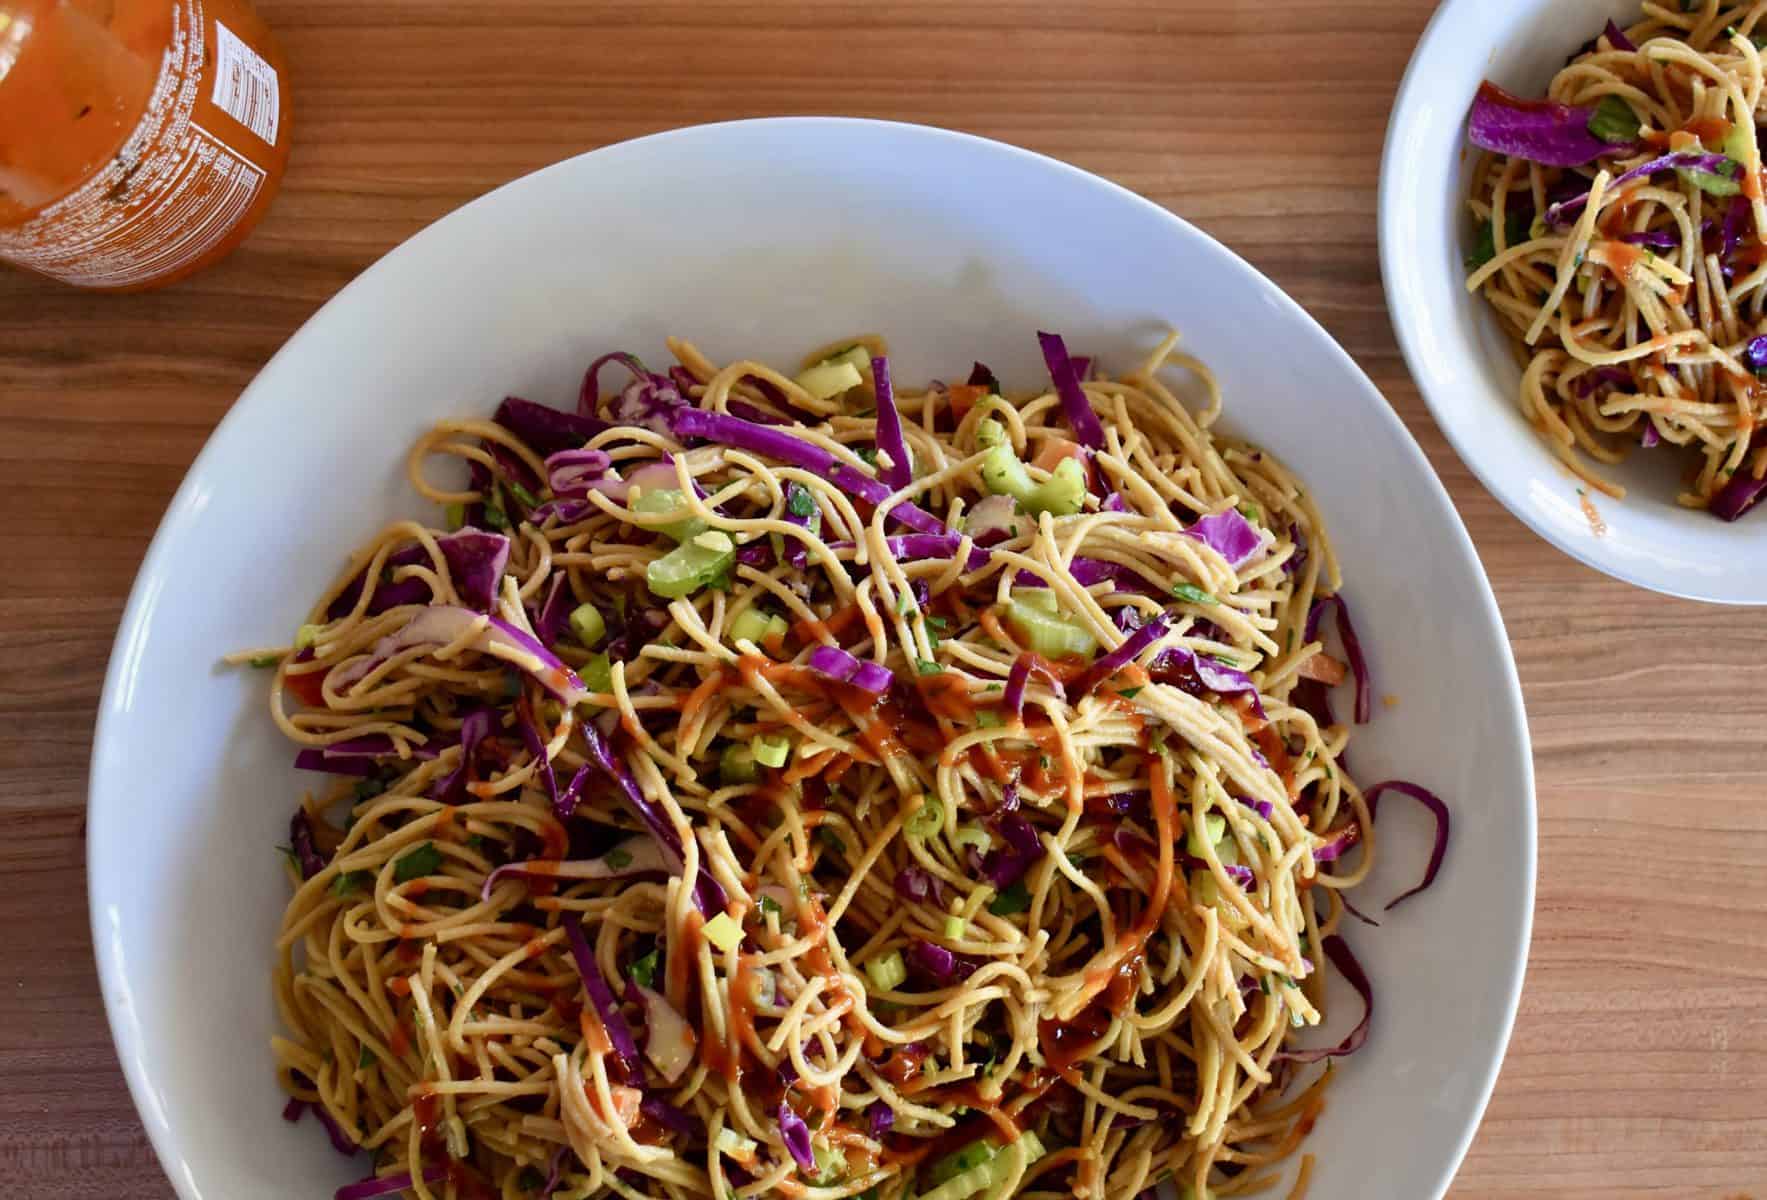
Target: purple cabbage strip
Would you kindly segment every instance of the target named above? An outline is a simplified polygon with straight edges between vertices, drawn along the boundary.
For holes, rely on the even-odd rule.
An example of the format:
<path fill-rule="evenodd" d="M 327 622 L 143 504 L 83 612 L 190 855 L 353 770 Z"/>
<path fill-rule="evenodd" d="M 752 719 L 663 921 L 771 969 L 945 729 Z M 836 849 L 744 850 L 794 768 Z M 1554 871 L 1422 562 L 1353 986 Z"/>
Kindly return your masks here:
<path fill-rule="evenodd" d="M 982 861 L 982 869 L 996 889 L 1004 890 L 1023 877 L 1035 863 L 1045 856 L 1046 851 L 1031 823 L 1020 812 L 1006 812 L 990 820 L 1007 844 L 1006 850 L 990 850 Z"/>
<path fill-rule="evenodd" d="M 1077 371 L 1063 340 L 1059 335 L 1040 331 L 1037 335 L 1041 349 L 1063 411 L 1077 439 L 1082 445 L 1095 450 L 1105 448 L 1104 430 L 1081 385 Z"/>
<path fill-rule="evenodd" d="M 570 1153 L 569 1146 L 560 1146 L 553 1154 L 549 1163 L 548 1173 L 540 1192 L 540 1200 L 547 1200 L 557 1189 L 562 1181 L 564 1161 Z"/>
<path fill-rule="evenodd" d="M 1572 387 L 1579 398 L 1587 396 L 1598 387 L 1608 385 L 1619 387 L 1631 385 L 1633 381 L 1632 375 L 1626 369 L 1615 366 L 1606 366 L 1594 369 L 1579 375 Z"/>
<path fill-rule="evenodd" d="M 395 1195 L 413 1189 L 413 1179 L 409 1172 L 401 1172 L 383 1177 L 373 1177 L 340 1187 L 334 1194 L 334 1200 L 371 1200 L 378 1197 Z M 439 1184 L 447 1179 L 448 1168 L 439 1165 L 425 1168 L 421 1177 L 426 1184 Z"/>
<path fill-rule="evenodd" d="M 663 1129 L 684 1136 L 692 1136 L 698 1128 L 692 1118 L 683 1110 L 655 1095 L 647 1095 L 641 1102 L 640 1111 Z"/>
<path fill-rule="evenodd" d="M 894 1111 L 886 1104 L 880 1100 L 874 1102 L 867 1111 L 868 1130 L 870 1138 L 877 1140 L 894 1126 Z"/>
<path fill-rule="evenodd" d="M 834 681 L 850 684 L 874 695 L 880 695 L 890 687 L 894 677 L 887 667 L 871 661 L 862 662 L 843 648 L 827 645 L 818 645 L 811 653 L 807 661 L 812 670 Z"/>
<path fill-rule="evenodd" d="M 606 423 L 593 417 L 565 412 L 511 395 L 500 404 L 493 417 L 494 422 L 513 433 L 543 457 L 562 451 L 580 449 L 585 442 L 610 428 Z"/>
<path fill-rule="evenodd" d="M 1728 160 L 1725 156 L 1690 150 L 1674 152 L 1651 160 L 1629 170 L 1612 180 L 1608 189 L 1610 193 L 1632 180 L 1650 175 L 1658 171 L 1677 169 L 1701 170 L 1715 174 Z M 1587 204 L 1590 193 L 1586 190 L 1569 199 L 1548 206 L 1545 216 L 1546 224 L 1556 226 L 1565 224 Z"/>
<path fill-rule="evenodd" d="M 894 492 L 906 488 L 912 481 L 911 461 L 904 436 L 901 418 L 894 401 L 887 359 L 882 355 L 871 358 L 876 406 L 876 425 L 878 446 L 891 460 L 889 467 L 880 471 L 884 481 Z"/>
<path fill-rule="evenodd" d="M 683 850 L 675 829 L 657 806 L 643 796 L 630 772 L 614 754 L 598 729 L 591 723 L 580 723 L 592 762 L 613 779 L 627 804 L 639 818 L 670 859 L 671 869 L 678 872 L 684 870 Z M 696 880 L 692 881 L 695 904 L 701 913 L 709 918 L 726 908 L 727 896 L 702 863 Z"/>
<path fill-rule="evenodd" d="M 1237 509 L 1228 509 L 1221 512 L 1204 516 L 1183 531 L 1186 535 L 1197 539 L 1217 551 L 1236 571 L 1264 547 L 1264 538 Z"/>
<path fill-rule="evenodd" d="M 394 582 L 378 581 L 366 610 L 366 615 L 373 616 L 402 605 L 427 603 L 432 594 L 427 582 L 420 578 L 408 578 Z M 336 620 L 348 614 L 354 607 L 366 582 L 364 568 L 327 608 L 327 620 Z M 413 544 L 389 553 L 382 570 L 429 562 L 428 553 L 421 544 Z"/>
<path fill-rule="evenodd" d="M 451 804 L 464 803 L 468 796 L 466 787 L 480 743 L 495 732 L 500 722 L 498 714 L 493 708 L 483 707 L 468 713 L 463 719 L 460 732 L 461 756 L 454 770 L 437 780 L 431 789 L 430 797 Z"/>
<path fill-rule="evenodd" d="M 568 625 L 572 596 L 565 571 L 555 575 L 537 612 L 533 614 L 532 622 L 536 639 L 549 648 L 556 644 L 562 637 Z"/>
<path fill-rule="evenodd" d="M 1264 714 L 1256 686 L 1248 675 L 1183 647 L 1173 647 L 1159 654 L 1148 667 L 1149 675 L 1157 681 L 1175 686 L 1193 695 L 1212 692 L 1222 696 L 1247 695 L 1251 697 L 1253 709 L 1261 719 Z"/>
<path fill-rule="evenodd" d="M 536 718 L 524 695 L 518 702 L 516 708 L 516 723 L 524 744 L 529 752 L 549 801 L 555 813 L 559 812 L 561 799 L 553 766 L 547 755 L 546 739 L 538 726 Z M 561 817 L 570 815 L 562 812 Z"/>
<path fill-rule="evenodd" d="M 1710 511 L 1719 519 L 1729 522 L 1735 521 L 1748 512 L 1767 494 L 1767 478 L 1756 478 L 1746 465 L 1736 472 L 1710 501 Z M 1767 336 L 1750 343 L 1751 351 L 1757 343 L 1767 343 Z M 1763 355 L 1767 358 L 1767 345 L 1763 345 Z"/>
<path fill-rule="evenodd" d="M 359 778 L 370 778 L 378 773 L 379 767 L 372 759 L 359 757 L 332 758 L 327 756 L 323 750 L 318 748 L 308 748 L 298 751 L 292 763 L 298 769 Z"/>
<path fill-rule="evenodd" d="M 942 908 L 944 901 L 943 882 L 919 866 L 911 864 L 900 869 L 895 877 L 894 886 L 897 895 L 912 902 L 925 902 L 929 900 Z"/>
<path fill-rule="evenodd" d="M 1280 1051 L 1276 1057 L 1280 1060 L 1304 1064 L 1317 1062 L 1327 1058 L 1346 1056 L 1355 1053 L 1366 1040 L 1374 1009 L 1372 988 L 1362 968 L 1341 936 L 1334 934 L 1323 939 L 1323 947 L 1328 958 L 1363 999 L 1365 1007 L 1363 1017 L 1353 1030 L 1335 1047 Z"/>
<path fill-rule="evenodd" d="M 1337 626 L 1356 684 L 1354 718 L 1357 724 L 1367 724 L 1372 717 L 1372 691 L 1371 678 L 1361 646 L 1350 617 L 1348 607 L 1341 594 L 1315 598 L 1307 620 L 1304 636 L 1307 641 L 1315 640 L 1325 609 L 1335 604 Z"/>
<path fill-rule="evenodd" d="M 1003 395 L 1000 383 L 991 369 L 978 361 L 973 363 L 972 370 L 966 381 L 969 386 L 978 386 L 986 388 L 990 394 Z"/>
<path fill-rule="evenodd" d="M 1647 417 L 1646 424 L 1641 437 L 1640 444 L 1642 448 L 1653 448 L 1660 444 L 1661 439 L 1654 422 Z"/>
<path fill-rule="evenodd" d="M 1080 587 L 1090 588 L 1108 580 L 1114 584 L 1116 590 L 1163 598 L 1168 594 L 1166 590 L 1126 565 L 1087 557 L 1075 557 L 1068 565 L 1069 573 Z M 1028 570 L 1021 570 L 1014 578 L 1014 587 L 1042 588 L 1048 586 L 1043 578 Z M 975 557 L 972 552 L 972 571 Z"/>
<path fill-rule="evenodd" d="M 1129 635 L 1118 647 L 1093 661 L 1068 687 L 1069 693 L 1076 697 L 1082 697 L 1136 659 L 1168 632 L 1169 616 L 1162 614 Z"/>
<path fill-rule="evenodd" d="M 820 529 L 820 510 L 810 490 L 796 481 L 789 481 L 786 486 L 784 495 L 786 503 L 782 519 L 788 523 L 813 532 Z M 787 565 L 798 571 L 806 569 L 808 562 L 808 547 L 798 538 L 785 538 L 784 558 Z M 800 516 L 792 511 L 792 505 L 802 506 L 807 502 L 814 510 L 808 515 Z"/>
<path fill-rule="evenodd" d="M 782 1097 L 777 1108 L 777 1118 L 781 1134 L 786 1148 L 801 1169 L 807 1172 L 815 1170 L 815 1162 L 809 1129 L 804 1121 L 790 1106 L 787 1100 Z"/>
<path fill-rule="evenodd" d="M 480 611 L 488 611 L 493 605 L 500 580 L 508 563 L 511 545 L 510 540 L 505 534 L 466 528 L 438 539 L 455 589 L 467 606 Z"/>
<path fill-rule="evenodd" d="M 836 460 L 827 450 L 777 429 L 721 414 L 684 406 L 671 412 L 672 433 L 678 438 L 696 437 L 770 457 L 829 479 L 836 487 L 874 506 L 881 505 L 895 489 Z M 890 509 L 888 515 L 899 523 L 922 533 L 944 533 L 947 529 L 933 514 L 905 501 Z"/>
<path fill-rule="evenodd" d="M 1015 720 L 1022 719 L 1024 697 L 1030 674 L 1034 670 L 1046 678 L 1056 696 L 1064 702 L 1068 699 L 1066 689 L 1058 677 L 1033 654 L 1026 652 L 1020 655 L 1009 672 L 1002 699 Z"/>
<path fill-rule="evenodd" d="M 631 353 L 623 351 L 613 351 L 604 354 L 593 360 L 586 370 L 579 392 L 578 410 L 581 415 L 588 417 L 597 417 L 600 406 L 600 390 L 599 375 L 601 368 L 612 361 L 621 365 L 631 374 L 633 382 L 645 382 L 664 377 L 655 376 L 641 360 Z"/>
<path fill-rule="evenodd" d="M 940 986 L 968 978 L 981 964 L 975 960 L 922 939 L 916 939 L 910 942 L 907 957 L 910 963 Z"/>
<path fill-rule="evenodd" d="M 290 823 L 290 844 L 298 863 L 303 880 L 310 880 L 326 867 L 326 859 L 319 854 L 314 843 L 310 818 L 304 807 L 298 807 Z"/>
<path fill-rule="evenodd" d="M 1617 25 L 1611 17 L 1607 22 L 1604 32 L 1612 48 L 1617 51 L 1630 52 L 1636 52 L 1638 48 Z"/>
<path fill-rule="evenodd" d="M 1637 144 L 1611 144 L 1589 131 L 1595 109 L 1572 107 L 1548 101 L 1528 101 L 1514 96 L 1488 82 L 1482 84 L 1471 110 L 1468 127 L 1469 140 L 1482 149 L 1551 166 L 1575 168 L 1606 157 L 1632 153 Z"/>
<path fill-rule="evenodd" d="M 568 918 L 563 922 L 572 955 L 584 985 L 585 991 L 609 1037 L 614 1058 L 627 1082 L 636 1085 L 642 1081 L 642 1070 L 635 1040 L 604 977 L 600 971 L 580 920 Z"/>
<path fill-rule="evenodd" d="M 1451 826 L 1451 814 L 1445 803 L 1431 791 L 1419 785 L 1401 780 L 1388 780 L 1372 786 L 1365 793 L 1371 822 L 1375 817 L 1380 794 L 1391 791 L 1411 798 L 1430 810 L 1434 817 L 1436 825 L 1431 853 L 1422 879 L 1417 885 L 1403 893 L 1384 906 L 1389 911 L 1405 900 L 1429 887 L 1434 882 L 1447 850 Z"/>

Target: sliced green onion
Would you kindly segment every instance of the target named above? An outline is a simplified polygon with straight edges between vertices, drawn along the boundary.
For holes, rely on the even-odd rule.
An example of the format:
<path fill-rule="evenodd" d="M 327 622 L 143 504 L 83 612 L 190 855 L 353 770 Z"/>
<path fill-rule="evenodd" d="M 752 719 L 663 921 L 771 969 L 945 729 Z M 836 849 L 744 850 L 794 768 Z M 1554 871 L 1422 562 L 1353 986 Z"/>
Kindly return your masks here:
<path fill-rule="evenodd" d="M 950 839 L 955 847 L 975 846 L 978 850 L 986 851 L 992 845 L 992 839 L 988 832 L 975 824 L 967 824 L 957 828 Z"/>
<path fill-rule="evenodd" d="M 652 987 L 659 964 L 659 952 L 653 948 L 650 952 L 636 960 L 628 968 L 627 973 L 634 983 L 642 987 Z"/>
<path fill-rule="evenodd" d="M 758 777 L 755 756 L 750 746 L 737 743 L 728 743 L 722 751 L 719 764 L 719 777 L 721 782 L 728 785 L 754 782 Z"/>
<path fill-rule="evenodd" d="M 632 511 L 648 515 L 658 515 L 685 509 L 686 499 L 682 490 L 671 488 L 657 488 L 643 491 L 631 504 Z M 661 525 L 645 525 L 644 527 L 658 531 L 678 542 L 685 542 L 707 529 L 706 521 L 696 516 L 690 515 L 684 519 Z"/>
<path fill-rule="evenodd" d="M 921 806 L 904 822 L 904 832 L 908 837 L 921 840 L 934 836 L 943 826 L 944 814 L 942 805 L 938 799 L 930 795 L 923 795 Z"/>
<path fill-rule="evenodd" d="M 458 502 L 453 502 L 446 505 L 444 509 L 444 521 L 449 530 L 457 530 L 465 524 L 465 508 L 463 504 Z"/>
<path fill-rule="evenodd" d="M 315 624 L 303 624 L 298 628 L 294 643 L 295 649 L 300 650 L 312 648 L 324 626 Z"/>
<path fill-rule="evenodd" d="M 1212 846 L 1222 840 L 1226 831 L 1226 821 L 1224 816 L 1214 813 L 1209 813 L 1204 815 L 1203 829 L 1193 824 L 1189 830 L 1188 843 L 1189 852 L 1195 857 L 1204 857 L 1208 846 Z M 1203 835 L 1206 830 L 1206 843 Z"/>
<path fill-rule="evenodd" d="M 1043 611 L 1043 603 L 1032 599 L 1038 590 L 1028 589 L 1022 592 L 1015 592 L 1006 612 L 1007 620 L 1025 639 L 1034 652 L 1052 658 L 1089 656 L 1096 651 L 1097 643 L 1092 633 L 1083 626 L 1055 613 Z"/>
<path fill-rule="evenodd" d="M 1219 601 L 1217 597 L 1192 584 L 1186 583 L 1179 583 L 1172 586 L 1172 593 L 1180 599 L 1192 603 L 1204 606 L 1218 605 Z"/>
<path fill-rule="evenodd" d="M 568 618 L 570 627 L 580 644 L 587 648 L 592 647 L 606 635 L 606 625 L 603 616 L 593 604 L 585 603 L 574 608 Z"/>
<path fill-rule="evenodd" d="M 791 748 L 791 740 L 783 735 L 757 735 L 751 740 L 750 747 L 754 760 L 762 765 L 773 768 L 783 767 L 788 759 Z"/>
<path fill-rule="evenodd" d="M 650 563 L 646 570 L 646 582 L 651 592 L 666 598 L 681 598 L 727 577 L 735 555 L 735 547 L 728 535 L 718 531 L 706 531 L 683 543 L 668 553 Z"/>
<path fill-rule="evenodd" d="M 963 918 L 955 915 L 948 915 L 943 922 L 943 933 L 946 938 L 952 940 L 958 939 L 966 935 L 968 922 Z"/>
<path fill-rule="evenodd" d="M 732 620 L 729 630 L 730 641 L 734 643 L 746 640 L 759 646 L 767 636 L 774 618 L 757 607 L 746 608 Z"/>
<path fill-rule="evenodd" d="M 592 693 L 605 694 L 612 692 L 613 686 L 610 657 L 604 652 L 599 652 L 590 656 L 578 672 L 585 685 Z"/>
<path fill-rule="evenodd" d="M 1027 887 L 1022 879 L 1012 884 L 989 904 L 989 911 L 995 916 L 1007 916 L 1026 911 L 1030 905 L 1030 899 Z"/>
<path fill-rule="evenodd" d="M 900 986 L 907 978 L 907 970 L 903 956 L 899 950 L 892 950 L 887 954 L 870 960 L 864 964 L 864 970 L 876 991 L 890 991 Z"/>

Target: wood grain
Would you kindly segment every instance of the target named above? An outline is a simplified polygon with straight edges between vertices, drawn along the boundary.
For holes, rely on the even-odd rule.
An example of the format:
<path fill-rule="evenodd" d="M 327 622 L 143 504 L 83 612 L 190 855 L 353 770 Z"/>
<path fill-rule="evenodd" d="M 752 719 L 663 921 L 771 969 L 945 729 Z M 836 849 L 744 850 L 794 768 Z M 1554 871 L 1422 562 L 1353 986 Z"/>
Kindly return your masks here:
<path fill-rule="evenodd" d="M 247 381 L 308 315 L 378 256 L 437 217 L 506 180 L 587 148 L 682 124 L 767 114 L 846 113 L 933 123 L 1003 139 L 1077 163 L 1155 199 L 1226 241 L 1299 299 L 1368 370 L 1419 439 L 1459 505 L 1493 579 L 1520 664 L 1537 755 L 1542 834 L 1538 907 L 1526 994 L 1506 1068 L 1453 1195 L 1457 1197 L 1727 1197 L 1767 1187 L 1767 699 L 1767 614 L 1665 600 L 1600 577 L 1538 541 L 1475 483 L 1430 420 L 1396 350 L 1379 284 L 1375 216 L 1379 153 L 1394 88 L 1432 6 L 1425 0 L 819 2 L 567 3 L 562 0 L 263 0 L 292 60 L 296 145 L 286 184 L 266 223 L 231 261 L 166 293 L 106 299 L 0 273 L 0 471 L 5 479 L 0 591 L 0 928 L 0 1179 L 31 1200 L 161 1200 L 171 1194 L 135 1119 L 104 1028 L 85 917 L 82 829 L 88 745 L 103 669 L 127 589 L 160 513 L 202 441 Z"/>

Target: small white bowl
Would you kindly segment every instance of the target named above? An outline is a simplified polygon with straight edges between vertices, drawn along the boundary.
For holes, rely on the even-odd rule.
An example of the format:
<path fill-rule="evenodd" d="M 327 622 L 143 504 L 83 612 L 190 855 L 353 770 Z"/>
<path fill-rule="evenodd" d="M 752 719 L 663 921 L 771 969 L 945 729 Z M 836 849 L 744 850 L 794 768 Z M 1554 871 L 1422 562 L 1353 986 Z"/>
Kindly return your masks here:
<path fill-rule="evenodd" d="M 1522 96 L 1539 96 L 1565 60 L 1614 18 L 1622 27 L 1640 20 L 1640 0 L 1445 0 L 1419 42 L 1398 94 L 1384 149 L 1379 210 L 1381 260 L 1389 308 L 1407 362 L 1440 427 L 1474 473 L 1511 512 L 1564 552 L 1615 578 L 1666 594 L 1728 604 L 1767 604 L 1767 513 L 1752 513 L 1733 525 L 1675 503 L 1685 458 L 1673 448 L 1633 453 L 1619 468 L 1602 468 L 1628 490 L 1624 501 L 1608 499 L 1584 485 L 1557 461 L 1522 415 L 1516 399 L 1521 369 L 1496 316 L 1482 296 L 1467 292 L 1462 261 L 1472 237 L 1464 201 L 1476 153 L 1465 138 L 1466 117 L 1481 80 L 1488 79 Z"/>
<path fill-rule="evenodd" d="M 223 652 L 284 640 L 351 549 L 393 516 L 424 515 L 404 477 L 406 448 L 439 417 L 487 412 L 508 392 L 569 406 L 588 359 L 612 346 L 662 358 L 665 333 L 692 335 L 717 360 L 748 354 L 778 362 L 855 329 L 887 333 L 899 381 L 966 372 L 977 357 L 1021 387 L 1044 377 L 1033 333 L 1056 328 L 1109 364 L 1129 363 L 1173 324 L 1220 377 L 1228 422 L 1287 461 L 1329 519 L 1379 693 L 1394 695 L 1352 744 L 1358 779 L 1416 778 L 1453 806 L 1453 840 L 1436 886 L 1370 928 L 1345 931 L 1378 991 L 1368 1044 L 1342 1064 L 1307 1150 L 1319 1156 L 1311 1200 L 1430 1199 L 1444 1192 L 1489 1095 L 1518 1001 L 1532 911 L 1535 817 L 1531 756 L 1515 668 L 1493 597 L 1462 524 L 1416 443 L 1354 362 L 1290 299 L 1226 249 L 1159 207 L 1088 174 L 1005 145 L 927 128 L 842 119 L 779 119 L 679 130 L 587 154 L 513 183 L 445 218 L 381 260 L 316 314 L 247 388 L 190 471 L 150 548 L 121 625 L 99 713 L 91 771 L 87 876 L 100 976 L 121 1063 L 152 1140 L 181 1200 L 317 1200 L 369 1168 L 335 1156 L 315 1123 L 284 1124 L 267 1042 L 277 1028 L 268 971 L 287 888 L 275 854 L 302 785 L 266 709 L 263 673 L 220 668 Z M 1375 906 L 1416 882 L 1430 849 L 1430 822 L 1419 807 L 1390 798 L 1380 815 L 1381 854 L 1363 895 Z M 1353 992 L 1334 980 L 1324 1042 L 1342 1035 L 1361 1013 Z"/>

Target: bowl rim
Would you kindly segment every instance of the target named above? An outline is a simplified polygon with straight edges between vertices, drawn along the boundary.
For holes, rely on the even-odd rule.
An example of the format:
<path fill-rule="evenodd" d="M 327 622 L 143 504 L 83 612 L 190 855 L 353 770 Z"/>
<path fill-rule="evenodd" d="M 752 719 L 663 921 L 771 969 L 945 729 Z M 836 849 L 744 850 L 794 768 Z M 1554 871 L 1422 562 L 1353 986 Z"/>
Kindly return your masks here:
<path fill-rule="evenodd" d="M 1466 11 L 1479 11 L 1488 0 L 1442 0 L 1417 42 L 1397 90 L 1383 142 L 1378 190 L 1378 243 L 1383 291 L 1390 320 L 1406 365 L 1437 426 L 1462 461 L 1488 493 L 1535 534 L 1571 558 L 1604 575 L 1639 588 L 1674 598 L 1733 607 L 1767 607 L 1767 585 L 1757 596 L 1723 593 L 1694 586 L 1677 584 L 1619 555 L 1591 553 L 1588 543 L 1568 536 L 1549 521 L 1491 466 L 1491 457 L 1480 453 L 1480 443 L 1446 417 L 1447 404 L 1424 381 L 1430 377 L 1416 321 L 1400 301 L 1402 268 L 1395 248 L 1402 240 L 1397 226 L 1400 208 L 1398 159 L 1400 142 L 1431 85 L 1426 65 L 1438 52 Z M 1545 7 L 1543 0 L 1532 0 L 1536 7 Z"/>
<path fill-rule="evenodd" d="M 410 254 L 423 235 L 543 174 L 562 171 L 578 160 L 654 143 L 717 136 L 721 130 L 820 127 L 846 130 L 856 135 L 891 133 L 968 143 L 980 150 L 1008 154 L 1082 179 L 1120 203 L 1133 203 L 1208 244 L 1238 265 L 1261 296 L 1313 329 L 1328 352 L 1375 400 L 1373 420 L 1385 422 L 1445 503 L 1451 537 L 1476 570 L 1476 608 L 1498 635 L 1501 652 L 1497 666 L 1511 713 L 1508 743 L 1517 748 L 1523 830 L 1517 866 L 1522 874 L 1520 925 L 1506 964 L 1508 979 L 1498 1032 L 1478 1068 L 1477 1098 L 1449 1156 L 1442 1159 L 1435 1195 L 1441 1197 L 1451 1185 L 1484 1118 L 1513 1033 L 1530 953 L 1537 885 L 1538 806 L 1532 744 L 1514 652 L 1488 576 L 1463 519 L 1419 443 L 1361 366 L 1301 304 L 1228 245 L 1169 209 L 1109 179 L 1059 159 L 995 139 L 921 123 L 828 115 L 748 118 L 683 126 L 599 146 L 512 178 L 416 230 L 368 266 L 313 311 L 262 366 L 210 432 L 163 512 L 132 584 L 108 661 L 93 732 L 87 789 L 87 821 L 118 789 L 117 725 L 125 719 L 118 702 L 134 675 L 131 664 L 152 621 L 159 577 L 181 526 L 229 430 L 246 422 L 260 380 L 314 337 L 323 313 L 358 288 L 386 262 Z M 168 1115 L 162 1110 L 149 1073 L 142 1036 L 134 1024 L 123 952 L 108 939 L 101 904 L 112 874 L 105 859 L 105 839 L 88 837 L 86 847 L 88 916 L 107 1025 L 134 1107 L 164 1172 L 182 1200 L 206 1200 L 182 1166 Z"/>

